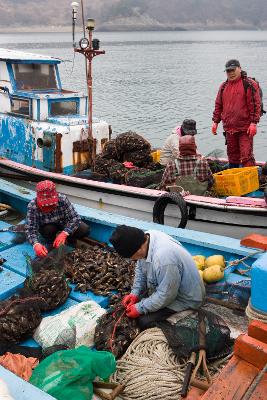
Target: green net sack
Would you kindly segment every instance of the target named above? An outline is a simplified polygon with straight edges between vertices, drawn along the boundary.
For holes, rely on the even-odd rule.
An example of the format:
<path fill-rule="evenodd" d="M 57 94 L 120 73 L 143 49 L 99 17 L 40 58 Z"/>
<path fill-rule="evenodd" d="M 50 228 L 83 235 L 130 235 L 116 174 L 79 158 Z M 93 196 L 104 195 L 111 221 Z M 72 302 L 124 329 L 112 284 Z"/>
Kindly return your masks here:
<path fill-rule="evenodd" d="M 158 186 L 161 181 L 164 170 L 163 169 L 159 170 L 152 171 L 145 168 L 141 168 L 137 170 L 130 170 L 125 176 L 125 181 L 126 185 L 131 186 L 138 187 L 142 187 L 144 188 L 154 184 L 154 185 Z"/>
<path fill-rule="evenodd" d="M 30 382 L 37 387 L 53 396 L 58 400 L 88 400 L 92 399 L 93 393 L 93 382 L 96 377 L 106 380 L 111 374 L 115 372 L 116 366 L 115 358 L 112 353 L 103 351 L 93 351 L 85 346 L 81 346 L 72 350 L 59 351 L 44 359 L 34 370 Z"/>

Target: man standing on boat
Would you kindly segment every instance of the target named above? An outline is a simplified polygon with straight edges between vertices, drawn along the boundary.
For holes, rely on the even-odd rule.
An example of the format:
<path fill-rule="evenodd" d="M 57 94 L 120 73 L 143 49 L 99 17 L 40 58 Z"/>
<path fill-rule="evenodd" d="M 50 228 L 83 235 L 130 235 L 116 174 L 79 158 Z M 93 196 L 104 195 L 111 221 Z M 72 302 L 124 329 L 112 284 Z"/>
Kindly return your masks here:
<path fill-rule="evenodd" d="M 46 240 L 50 241 L 54 248 L 64 245 L 67 240 L 74 241 L 87 235 L 90 227 L 82 221 L 80 217 L 66 196 L 57 192 L 56 189 L 56 185 L 51 181 L 47 180 L 39 182 L 36 186 L 36 190 L 37 194 L 36 198 L 31 201 L 28 206 L 25 227 L 27 240 L 32 244 L 35 252 L 38 257 L 45 257 L 48 253 L 48 248 L 39 242 L 39 235 L 42 235 Z"/>
<path fill-rule="evenodd" d="M 227 79 L 220 87 L 216 98 L 213 116 L 212 133 L 216 136 L 218 124 L 222 121 L 226 139 L 228 160 L 230 168 L 246 167 L 255 165 L 255 161 L 253 153 L 253 138 L 257 132 L 257 123 L 259 122 L 261 114 L 261 106 L 260 89 L 258 83 L 253 79 L 247 77 L 245 72 L 241 70 L 240 61 L 233 59 L 226 62 L 225 69 L 227 75 Z"/>
<path fill-rule="evenodd" d="M 116 228 L 111 237 L 110 241 L 119 255 L 137 261 L 135 272 L 135 277 L 131 293 L 123 298 L 122 303 L 125 307 L 127 316 L 131 318 L 138 318 L 138 322 L 141 329 L 146 329 L 155 325 L 157 321 L 165 320 L 174 313 L 183 311 L 187 309 L 197 309 L 203 304 L 205 293 L 204 285 L 193 260 L 190 254 L 186 251 L 182 245 L 163 232 L 152 230 L 145 232 L 137 228 L 121 225 Z"/>
<path fill-rule="evenodd" d="M 180 127 L 179 125 L 173 129 L 172 134 L 168 136 L 163 146 L 161 151 L 160 162 L 163 165 L 167 165 L 171 161 L 172 161 L 179 156 L 179 138 L 186 135 L 190 135 L 193 136 L 197 134 L 196 121 L 192 119 L 185 119 Z"/>

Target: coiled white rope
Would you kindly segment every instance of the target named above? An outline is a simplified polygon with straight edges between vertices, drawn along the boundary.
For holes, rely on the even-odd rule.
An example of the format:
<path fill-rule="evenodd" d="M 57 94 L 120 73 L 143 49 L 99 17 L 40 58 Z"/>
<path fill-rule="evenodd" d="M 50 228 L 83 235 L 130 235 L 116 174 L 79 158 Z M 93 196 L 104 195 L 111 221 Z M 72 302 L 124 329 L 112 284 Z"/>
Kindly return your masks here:
<path fill-rule="evenodd" d="M 252 320 L 257 320 L 261 322 L 267 323 L 267 314 L 265 313 L 258 312 L 254 309 L 251 307 L 250 300 L 246 308 L 245 312 L 248 318 Z"/>
<path fill-rule="evenodd" d="M 184 377 L 185 363 L 180 364 L 168 345 L 167 339 L 159 328 L 153 328 L 145 331 L 136 338 L 129 347 L 121 359 L 117 361 L 117 369 L 111 380 L 117 382 L 122 383 L 126 386 L 123 392 L 120 396 L 123 400 L 132 400 L 136 399 L 141 400 L 175 400 L 179 399 L 179 392 L 181 389 Z"/>

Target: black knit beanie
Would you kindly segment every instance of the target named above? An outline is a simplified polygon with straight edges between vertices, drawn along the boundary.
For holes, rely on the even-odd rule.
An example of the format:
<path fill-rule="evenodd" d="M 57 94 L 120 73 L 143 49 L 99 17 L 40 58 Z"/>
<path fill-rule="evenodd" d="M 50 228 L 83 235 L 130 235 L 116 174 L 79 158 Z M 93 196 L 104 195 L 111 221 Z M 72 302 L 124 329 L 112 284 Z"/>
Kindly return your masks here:
<path fill-rule="evenodd" d="M 109 240 L 118 254 L 125 258 L 129 258 L 135 254 L 140 248 L 145 241 L 145 235 L 142 230 L 137 228 L 124 225 L 120 225 L 113 232 Z"/>

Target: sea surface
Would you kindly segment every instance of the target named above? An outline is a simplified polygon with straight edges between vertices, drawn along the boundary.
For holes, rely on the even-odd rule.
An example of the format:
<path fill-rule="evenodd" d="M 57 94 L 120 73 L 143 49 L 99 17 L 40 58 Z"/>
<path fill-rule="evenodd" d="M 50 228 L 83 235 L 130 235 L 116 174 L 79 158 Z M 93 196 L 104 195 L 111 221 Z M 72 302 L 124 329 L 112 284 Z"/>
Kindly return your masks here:
<path fill-rule="evenodd" d="M 107 121 L 112 125 L 114 135 L 129 130 L 135 131 L 146 137 L 154 147 L 161 146 L 173 127 L 181 123 L 184 118 L 196 118 L 198 131 L 197 140 L 199 151 L 206 156 L 215 149 L 226 150 L 221 127 L 216 138 L 210 132 L 211 120 L 215 97 L 220 83 L 225 80 L 224 63 L 231 58 L 238 58 L 249 76 L 255 76 L 259 81 L 263 90 L 265 106 L 267 110 L 267 31 L 210 31 L 206 32 L 192 31 L 170 32 L 94 32 L 94 37 L 100 39 L 102 48 L 107 54 L 96 57 L 93 62 L 93 104 L 94 116 Z M 0 34 L 0 47 L 16 49 L 54 56 L 64 60 L 60 68 L 64 88 L 86 91 L 85 64 L 83 55 L 73 53 L 71 33 L 34 33 Z M 255 155 L 258 160 L 267 160 L 267 117 L 263 115 L 255 141 Z M 83 36 L 78 32 L 77 41 Z"/>

